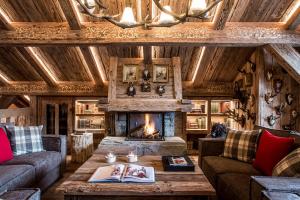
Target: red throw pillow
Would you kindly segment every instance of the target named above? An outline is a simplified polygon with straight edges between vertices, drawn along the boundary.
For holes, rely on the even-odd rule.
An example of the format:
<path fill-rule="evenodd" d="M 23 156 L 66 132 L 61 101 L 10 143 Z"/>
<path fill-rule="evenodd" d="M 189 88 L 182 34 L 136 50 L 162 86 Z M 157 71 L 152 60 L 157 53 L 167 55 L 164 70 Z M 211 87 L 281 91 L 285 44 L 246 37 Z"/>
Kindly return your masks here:
<path fill-rule="evenodd" d="M 276 164 L 286 156 L 292 149 L 295 139 L 293 138 L 288 138 L 275 136 L 266 130 L 265 129 L 259 141 L 258 148 L 256 153 L 256 157 L 253 163 L 253 167 L 260 171 L 266 175 L 270 176 L 272 175 L 272 171 Z"/>
<path fill-rule="evenodd" d="M 0 128 L 0 164 L 1 164 L 9 160 L 13 159 L 13 153 L 11 149 L 10 143 L 7 136 L 5 130 L 4 132 L 3 128 Z"/>

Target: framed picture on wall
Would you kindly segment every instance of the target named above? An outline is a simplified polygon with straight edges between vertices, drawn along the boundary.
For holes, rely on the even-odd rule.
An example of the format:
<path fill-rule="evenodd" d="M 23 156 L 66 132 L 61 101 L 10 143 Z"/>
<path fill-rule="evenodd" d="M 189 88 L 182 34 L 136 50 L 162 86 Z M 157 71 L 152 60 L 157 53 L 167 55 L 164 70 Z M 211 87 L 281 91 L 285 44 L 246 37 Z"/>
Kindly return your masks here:
<path fill-rule="evenodd" d="M 138 81 L 138 77 L 139 71 L 138 73 L 139 67 L 139 65 L 129 64 L 127 64 L 123 66 L 123 82 L 136 82 Z"/>
<path fill-rule="evenodd" d="M 154 66 L 153 64 L 153 82 L 160 83 L 164 83 L 168 82 L 169 78 L 169 65 L 159 65 L 155 64 Z"/>

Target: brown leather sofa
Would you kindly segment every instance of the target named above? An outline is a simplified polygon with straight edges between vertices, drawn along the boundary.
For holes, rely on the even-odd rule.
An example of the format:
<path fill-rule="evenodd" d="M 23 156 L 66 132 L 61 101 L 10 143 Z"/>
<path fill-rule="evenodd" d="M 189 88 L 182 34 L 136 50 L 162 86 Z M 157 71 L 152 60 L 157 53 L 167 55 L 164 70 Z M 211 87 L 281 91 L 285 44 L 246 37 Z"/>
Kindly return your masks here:
<path fill-rule="evenodd" d="M 252 180 L 252 176 L 263 176 L 263 174 L 254 168 L 251 164 L 227 158 L 222 157 L 220 156 L 224 149 L 224 145 L 225 139 L 217 138 L 200 138 L 199 141 L 199 165 L 210 182 L 215 188 L 217 193 L 218 199 L 223 200 L 256 200 L 260 199 L 262 190 L 266 189 L 261 186 Z M 289 137 L 291 136 L 296 138 L 294 148 L 300 148 L 300 135 L 287 131 L 268 129 L 268 130 L 275 135 L 285 137 Z M 257 126 L 256 125 L 255 129 L 265 129 L 265 128 Z M 273 181 L 276 181 L 275 177 Z"/>

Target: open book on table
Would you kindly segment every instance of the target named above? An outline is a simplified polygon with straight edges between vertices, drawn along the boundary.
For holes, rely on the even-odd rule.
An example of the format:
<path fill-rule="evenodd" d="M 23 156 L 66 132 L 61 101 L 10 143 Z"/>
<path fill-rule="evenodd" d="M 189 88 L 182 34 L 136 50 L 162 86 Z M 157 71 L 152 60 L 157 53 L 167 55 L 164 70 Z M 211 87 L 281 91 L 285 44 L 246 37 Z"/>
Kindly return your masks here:
<path fill-rule="evenodd" d="M 88 182 L 92 183 L 111 182 L 128 182 L 147 183 L 151 183 L 155 182 L 155 177 L 154 168 L 131 164 L 126 165 L 122 164 L 115 164 L 117 165 L 113 165 L 104 167 L 99 167 L 94 173 L 88 181 Z"/>

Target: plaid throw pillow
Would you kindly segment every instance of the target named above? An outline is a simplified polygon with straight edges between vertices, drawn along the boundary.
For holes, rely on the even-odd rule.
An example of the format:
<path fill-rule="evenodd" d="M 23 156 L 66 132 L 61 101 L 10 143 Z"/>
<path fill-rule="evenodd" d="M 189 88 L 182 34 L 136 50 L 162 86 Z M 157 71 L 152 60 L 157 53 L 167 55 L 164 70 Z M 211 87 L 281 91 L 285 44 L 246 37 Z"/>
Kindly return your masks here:
<path fill-rule="evenodd" d="M 13 152 L 14 156 L 22 155 L 24 154 L 44 151 L 42 141 L 42 132 L 43 126 L 30 126 L 26 127 L 18 126 L 7 126 L 7 127 L 9 138 Z"/>
<path fill-rule="evenodd" d="M 252 163 L 252 162 L 255 157 L 257 142 L 259 135 L 260 131 L 258 130 L 249 131 L 245 131 L 229 130 L 229 131 L 226 138 L 225 143 L 224 151 L 222 155 L 224 157 L 230 158 L 245 162 Z"/>
<path fill-rule="evenodd" d="M 276 176 L 295 177 L 300 177 L 300 148 L 299 148 L 295 150 L 282 159 L 279 163 L 277 163 L 273 170 L 272 176 Z"/>

